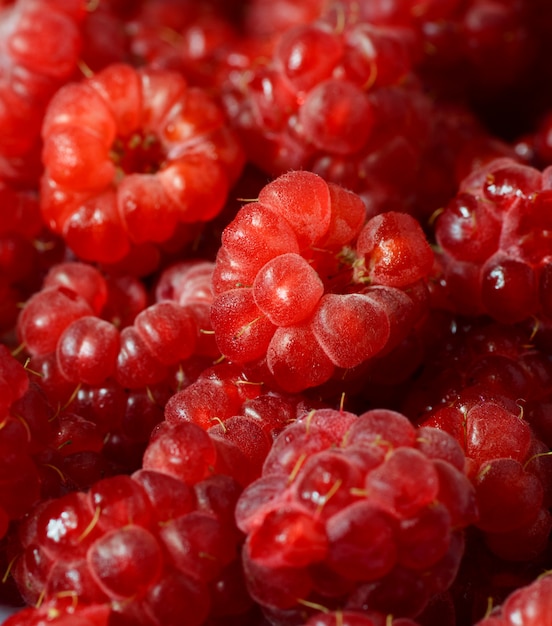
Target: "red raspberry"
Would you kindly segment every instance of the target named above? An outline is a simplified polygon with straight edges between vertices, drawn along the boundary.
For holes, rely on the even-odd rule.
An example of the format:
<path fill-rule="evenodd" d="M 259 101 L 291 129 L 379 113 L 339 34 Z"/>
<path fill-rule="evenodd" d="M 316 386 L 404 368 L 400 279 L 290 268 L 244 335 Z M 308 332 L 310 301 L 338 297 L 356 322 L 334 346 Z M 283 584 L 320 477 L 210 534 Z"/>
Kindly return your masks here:
<path fill-rule="evenodd" d="M 530 345 L 528 335 L 518 329 L 486 321 L 461 323 L 457 319 L 449 336 L 445 335 L 435 354 L 430 354 L 411 396 L 406 401 L 406 408 L 415 418 L 416 402 L 427 410 L 418 420 L 419 424 L 441 429 L 453 436 L 463 448 L 467 461 L 467 473 L 475 487 L 480 515 L 475 525 L 480 528 L 490 549 L 504 559 L 533 560 L 546 549 L 552 522 L 548 509 L 551 493 L 551 464 L 548 456 L 549 440 L 541 441 L 535 433 L 541 431 L 546 435 L 546 403 L 550 393 L 550 359 Z M 527 414 L 523 407 L 526 402 L 528 407 Z"/>
<path fill-rule="evenodd" d="M 45 357 L 55 352 L 60 375 L 70 382 L 99 385 L 112 376 L 125 388 L 137 388 L 161 382 L 169 378 L 171 370 L 193 355 L 218 355 L 218 351 L 210 335 L 203 336 L 210 331 L 209 311 L 212 298 L 211 285 L 212 263 L 205 261 L 194 261 L 171 266 L 161 278 L 158 294 L 161 301 L 146 307 L 146 296 L 143 286 L 135 279 L 119 277 L 110 283 L 96 267 L 77 262 L 70 262 L 52 267 L 45 279 L 43 289 L 32 296 L 21 311 L 17 326 L 19 337 L 26 351 L 34 357 Z M 177 283 L 169 289 L 163 285 L 171 279 Z"/>
<path fill-rule="evenodd" d="M 241 150 L 217 106 L 203 90 L 188 87 L 182 76 L 171 72 L 146 68 L 139 70 L 117 63 L 81 83 L 68 85 L 59 91 L 50 103 L 43 126 L 45 176 L 42 180 L 41 206 L 44 219 L 53 231 L 62 235 L 72 250 L 81 258 L 111 263 L 122 260 L 136 245 L 165 242 L 173 236 L 178 225 L 209 221 L 223 208 L 230 187 L 239 175 L 243 162 Z"/>
<path fill-rule="evenodd" d="M 265 462 L 262 477 L 246 488 L 237 504 L 236 517 L 240 529 L 247 535 L 243 556 L 246 579 L 250 593 L 262 606 L 295 613 L 325 603 L 347 610 L 369 610 L 412 618 L 422 611 L 432 596 L 445 590 L 452 583 L 463 552 L 462 529 L 477 519 L 473 488 L 463 471 L 464 457 L 451 437 L 442 438 L 455 453 L 453 458 L 443 445 L 427 446 L 425 437 L 431 430 L 419 431 L 401 414 L 386 410 L 371 410 L 359 416 L 341 411 L 322 409 L 305 415 L 281 432 Z"/>
<path fill-rule="evenodd" d="M 192 423 L 206 430 L 216 451 L 216 459 L 211 460 L 217 470 L 234 478 L 242 485 L 248 484 L 260 475 L 262 466 L 276 436 L 284 426 L 308 410 L 312 403 L 299 395 L 289 395 L 270 390 L 266 385 L 247 378 L 238 366 L 227 364 L 219 364 L 203 371 L 192 384 L 170 397 L 165 407 L 165 426 L 161 427 L 168 441 L 177 437 L 177 429 L 181 424 Z"/>
<path fill-rule="evenodd" d="M 416 177 L 429 136 L 431 105 L 412 73 L 414 32 L 406 28 L 384 27 L 357 19 L 352 6 L 346 6 L 323 19 L 284 30 L 275 39 L 268 60 L 264 42 L 253 42 L 245 66 L 227 69 L 228 78 L 222 86 L 222 98 L 230 119 L 239 132 L 250 160 L 271 175 L 279 175 L 291 169 L 307 169 L 362 195 L 371 215 L 386 210 L 404 210 L 411 207 Z"/>
<path fill-rule="evenodd" d="M 36 293 L 21 313 L 18 329 L 26 351 L 32 355 L 28 366 L 50 404 L 59 410 L 44 417 L 48 429 L 40 435 L 40 445 L 33 458 L 46 475 L 42 479 L 42 494 L 56 495 L 62 490 L 87 487 L 98 475 L 133 470 L 140 466 L 151 431 L 162 420 L 165 403 L 173 393 L 190 385 L 219 353 L 209 330 L 212 263 L 205 261 L 189 261 L 170 266 L 160 278 L 156 292 L 159 301 L 148 306 L 145 288 L 135 279 L 107 278 L 95 267 L 78 262 L 67 262 L 53 267 L 46 277 L 44 289 Z M 30 404 L 19 409 L 26 420 L 38 409 Z M 43 319 L 49 320 L 49 333 L 43 333 Z M 63 306 L 53 306 L 61 299 Z"/>
<path fill-rule="evenodd" d="M 346 0 L 338 3 L 310 2 L 301 4 L 280 1 L 268 3 L 256 0 L 246 8 L 245 23 L 252 41 L 246 53 L 243 44 L 227 57 L 239 58 L 227 72 L 229 78 L 223 88 L 223 99 L 230 117 L 242 136 L 249 159 L 274 176 L 292 169 L 309 169 L 362 195 L 372 215 L 385 210 L 409 210 L 429 215 L 450 197 L 434 195 L 441 185 L 454 192 L 453 163 L 446 168 L 441 158 L 449 149 L 457 160 L 466 149 L 477 154 L 499 156 L 512 151 L 496 144 L 482 129 L 458 150 L 448 145 L 458 139 L 452 128 L 444 129 L 440 119 L 449 107 L 441 100 L 427 100 L 424 93 L 452 95 L 456 105 L 460 94 L 477 101 L 502 97 L 502 90 L 522 77 L 534 55 L 529 9 L 519 4 L 507 5 L 490 0 L 356 3 Z M 268 34 L 273 44 L 267 51 L 264 37 L 259 44 L 259 33 Z M 435 204 L 428 205 L 428 190 Z M 508 31 L 508 41 L 501 35 Z"/>
<path fill-rule="evenodd" d="M 151 626 L 175 626 L 184 620 L 192 626 L 201 626 L 211 613 L 223 620 L 225 616 L 240 615 L 246 618 L 252 604 L 244 591 L 243 578 L 237 565 L 238 549 L 241 537 L 232 521 L 233 509 L 240 490 L 234 480 L 222 475 L 209 476 L 200 481 L 183 482 L 165 473 L 144 469 L 130 476 L 119 476 L 97 481 L 87 493 L 74 493 L 57 500 L 46 501 L 32 513 L 19 532 L 20 548 L 14 566 L 14 576 L 26 600 L 33 604 L 39 598 L 48 606 L 55 606 L 56 600 L 67 596 L 77 602 L 83 616 L 109 614 L 111 620 Z M 233 586 L 235 596 L 224 598 L 223 589 Z M 21 618 L 35 616 L 29 612 Z M 233 585 L 228 579 L 233 576 Z"/>
<path fill-rule="evenodd" d="M 266 366 L 278 385 L 289 391 L 298 391 L 327 382 L 338 368 L 351 368 L 392 349 L 402 341 L 425 312 L 425 279 L 432 263 L 432 253 L 418 222 L 408 214 L 391 212 L 373 218 L 364 225 L 365 210 L 359 197 L 308 172 L 291 172 L 276 179 L 261 190 L 258 201 L 244 206 L 222 234 L 222 246 L 217 256 L 212 287 L 216 295 L 210 314 L 219 350 L 233 362 L 249 364 L 259 363 L 266 358 Z"/>
<path fill-rule="evenodd" d="M 547 293 L 549 243 L 548 238 L 547 208 L 550 201 L 550 173 L 516 163 L 510 159 L 497 159 L 476 170 L 461 182 L 458 193 L 436 219 L 435 234 L 441 250 L 439 257 L 439 275 L 444 282 L 445 293 L 451 308 L 459 313 L 476 314 L 485 313 L 504 323 L 516 323 L 534 316 L 547 320 L 550 316 Z"/>

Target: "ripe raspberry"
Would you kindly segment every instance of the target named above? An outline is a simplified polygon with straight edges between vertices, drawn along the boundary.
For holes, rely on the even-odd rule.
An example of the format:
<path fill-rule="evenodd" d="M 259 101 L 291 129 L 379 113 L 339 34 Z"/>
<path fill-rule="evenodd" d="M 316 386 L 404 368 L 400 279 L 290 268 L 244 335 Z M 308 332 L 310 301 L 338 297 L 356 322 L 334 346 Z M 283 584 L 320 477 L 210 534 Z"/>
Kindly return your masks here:
<path fill-rule="evenodd" d="M 146 289 L 135 279 L 105 277 L 96 267 L 78 262 L 67 262 L 53 267 L 46 277 L 44 289 L 36 293 L 22 312 L 18 328 L 25 349 L 31 356 L 28 365 L 50 406 L 59 408 L 44 417 L 47 427 L 34 460 L 45 475 L 41 479 L 41 494 L 53 496 L 70 489 L 85 488 L 100 476 L 133 471 L 139 467 L 152 430 L 162 420 L 165 403 L 176 392 L 191 384 L 219 353 L 209 331 L 212 263 L 205 261 L 187 261 L 169 267 L 160 278 L 156 292 L 159 301 L 146 307 Z M 30 405 L 21 409 L 26 419 L 37 408 Z M 41 322 L 44 318 L 50 320 L 49 333 L 44 334 Z M 61 298 L 65 306 L 55 307 L 56 299 Z"/>
<path fill-rule="evenodd" d="M 177 438 L 177 429 L 183 424 L 191 423 L 204 429 L 210 437 L 209 450 L 214 446 L 216 458 L 211 458 L 211 464 L 220 472 L 233 477 L 240 484 L 247 485 L 260 475 L 262 466 L 276 436 L 289 423 L 310 409 L 311 402 L 299 395 L 284 394 L 270 389 L 267 385 L 248 378 L 238 366 L 224 363 L 205 369 L 190 385 L 174 394 L 167 402 L 165 408 L 165 425 L 161 427 L 165 440 L 170 441 Z"/>
<path fill-rule="evenodd" d="M 451 308 L 459 313 L 476 314 L 485 313 L 504 323 L 516 323 L 535 316 L 547 319 L 550 315 L 547 296 L 548 257 L 550 249 L 548 238 L 547 207 L 550 200 L 550 173 L 516 163 L 510 159 L 498 159 L 476 170 L 462 181 L 459 191 L 436 220 L 435 235 L 441 250 L 438 259 L 440 264 L 439 275 L 444 284 L 445 295 Z"/>
<path fill-rule="evenodd" d="M 146 295 L 140 282 L 127 281 L 125 294 L 120 292 L 123 282 L 121 276 L 111 285 L 101 272 L 93 266 L 78 262 L 70 262 L 52 267 L 45 279 L 43 289 L 32 296 L 21 311 L 17 325 L 19 337 L 27 353 L 35 357 L 45 357 L 55 352 L 60 375 L 70 382 L 99 385 L 112 376 L 124 388 L 137 388 L 159 383 L 169 378 L 171 371 L 193 355 L 219 355 L 214 342 L 202 336 L 210 330 L 209 313 L 211 298 L 211 278 L 213 264 L 206 261 L 190 261 L 168 268 L 165 275 L 182 284 L 169 290 L 161 286 L 157 289 L 160 301 L 146 307 Z M 126 309 L 122 316 L 114 307 Z M 162 282 L 172 279 L 161 277 Z"/>
<path fill-rule="evenodd" d="M 238 527 L 247 535 L 243 559 L 249 591 L 256 601 L 269 609 L 299 611 L 306 607 L 328 603 L 344 610 L 370 610 L 413 618 L 422 611 L 432 596 L 448 588 L 453 580 L 463 552 L 462 529 L 477 518 L 473 489 L 463 471 L 464 457 L 452 438 L 444 437 L 456 453 L 453 466 L 450 453 L 442 454 L 443 446 L 426 446 L 426 436 L 431 430 L 418 431 L 403 415 L 387 410 L 371 410 L 360 416 L 340 411 L 325 409 L 310 412 L 286 428 L 277 439 L 264 464 L 263 475 L 244 490 L 235 510 Z"/>
<path fill-rule="evenodd" d="M 112 263 L 121 260 L 130 253 L 133 246 L 167 241 L 174 235 L 177 225 L 209 221 L 222 209 L 231 186 L 237 178 L 243 164 L 241 150 L 232 133 L 226 126 L 221 111 L 204 91 L 189 87 L 180 75 L 167 71 L 145 68 L 137 70 L 127 65 L 115 64 L 81 83 L 68 85 L 60 90 L 49 105 L 42 129 L 44 144 L 43 159 L 46 170 L 42 180 L 41 206 L 44 219 L 53 231 L 62 235 L 71 249 L 83 259 Z"/>
<path fill-rule="evenodd" d="M 310 173 L 297 171 L 281 176 L 261 189 L 258 201 L 243 206 L 222 234 L 222 246 L 217 257 L 213 278 L 213 289 L 216 295 L 211 312 L 211 320 L 220 351 L 232 361 L 252 365 L 265 359 L 269 373 L 280 387 L 293 392 L 320 385 L 332 377 L 337 368 L 351 368 L 392 349 L 402 341 L 425 312 L 425 279 L 432 263 L 432 253 L 418 222 L 407 214 L 390 212 L 373 218 L 365 224 L 365 210 L 359 197 Z"/>
<path fill-rule="evenodd" d="M 119 476 L 97 481 L 87 493 L 74 493 L 57 500 L 45 502 L 35 509 L 19 531 L 20 545 L 12 573 L 28 603 L 44 600 L 45 606 L 55 606 L 56 599 L 71 597 L 84 614 L 110 615 L 110 621 L 151 626 L 175 626 L 184 620 L 193 626 L 201 626 L 212 612 L 222 620 L 233 615 L 245 615 L 252 605 L 243 590 L 243 581 L 237 562 L 240 534 L 231 522 L 233 509 L 240 489 L 228 476 L 216 475 L 189 484 L 161 472 L 144 469 L 130 476 Z M 233 574 L 236 595 L 215 607 L 214 602 L 225 597 L 218 589 L 228 586 L 227 578 Z"/>
<path fill-rule="evenodd" d="M 402 402 L 403 407 L 412 419 L 417 419 L 429 411 L 434 411 L 455 404 L 461 395 L 471 390 L 474 401 L 481 397 L 490 400 L 496 399 L 517 414 L 520 400 L 535 408 L 548 397 L 551 391 L 551 365 L 546 352 L 541 350 L 533 342 L 535 329 L 532 324 L 526 326 L 501 324 L 489 318 L 468 318 L 433 310 L 421 327 L 420 336 L 425 344 L 424 366 L 415 384 L 411 384 Z"/>
<path fill-rule="evenodd" d="M 229 118 L 240 134 L 249 160 L 274 177 L 290 170 L 307 169 L 356 192 L 363 197 L 371 215 L 386 210 L 404 210 L 411 208 L 417 173 L 429 136 L 431 104 L 412 73 L 414 32 L 406 28 L 382 27 L 364 20 L 356 20 L 352 7 L 343 7 L 343 15 L 331 13 L 324 19 L 294 26 L 279 33 L 267 54 L 266 43 L 253 41 L 241 66 L 227 68 L 228 79 L 222 85 L 222 98 Z M 233 56 L 241 59 L 245 55 L 240 51 Z"/>
<path fill-rule="evenodd" d="M 245 26 L 250 36 L 249 50 L 240 42 L 232 56 L 241 60 L 227 70 L 228 79 L 223 87 L 223 100 L 231 119 L 241 134 L 249 158 L 264 170 L 276 176 L 290 169 L 309 169 L 362 195 L 372 214 L 386 210 L 406 210 L 429 215 L 450 197 L 434 195 L 442 184 L 454 192 L 453 164 L 446 168 L 435 150 L 446 154 L 450 131 L 453 143 L 458 137 L 451 128 L 445 130 L 440 119 L 449 108 L 447 101 L 476 101 L 491 118 L 494 100 L 503 97 L 503 90 L 522 77 L 534 55 L 531 10 L 518 4 L 506 6 L 493 0 L 478 1 L 357 3 L 346 0 L 338 3 L 312 2 L 301 3 L 253 1 L 245 11 Z M 451 153 L 458 159 L 466 149 L 483 155 L 490 150 L 497 156 L 512 151 L 495 144 L 487 132 L 482 130 Z M 443 96 L 426 100 L 425 93 Z M 428 208 L 428 190 L 434 203 Z M 508 41 L 501 35 L 508 31 Z"/>
<path fill-rule="evenodd" d="M 490 549 L 504 559 L 532 561 L 546 549 L 552 520 L 548 510 L 551 494 L 552 466 L 548 457 L 549 445 L 538 438 L 532 427 L 533 415 L 537 426 L 550 390 L 550 364 L 547 356 L 536 351 L 529 343 L 527 334 L 518 329 L 488 321 L 458 323 L 456 319 L 452 332 L 444 337 L 435 353 L 429 357 L 411 397 L 406 400 L 405 409 L 414 418 L 417 404 L 423 413 L 418 419 L 418 424 L 441 429 L 452 435 L 463 448 L 467 461 L 467 473 L 475 487 L 480 515 L 475 525 L 481 530 Z M 529 408 L 526 416 L 523 406 L 526 402 Z"/>

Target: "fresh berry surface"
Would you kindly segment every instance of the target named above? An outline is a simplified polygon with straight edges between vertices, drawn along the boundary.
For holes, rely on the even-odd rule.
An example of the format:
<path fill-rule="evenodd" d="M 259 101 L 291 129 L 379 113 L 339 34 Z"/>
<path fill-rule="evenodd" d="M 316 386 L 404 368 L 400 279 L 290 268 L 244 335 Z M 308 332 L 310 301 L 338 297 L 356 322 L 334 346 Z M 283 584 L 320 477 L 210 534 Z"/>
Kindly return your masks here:
<path fill-rule="evenodd" d="M 0 622 L 6 626 L 552 626 L 552 4 L 540 0 L 0 0 Z"/>

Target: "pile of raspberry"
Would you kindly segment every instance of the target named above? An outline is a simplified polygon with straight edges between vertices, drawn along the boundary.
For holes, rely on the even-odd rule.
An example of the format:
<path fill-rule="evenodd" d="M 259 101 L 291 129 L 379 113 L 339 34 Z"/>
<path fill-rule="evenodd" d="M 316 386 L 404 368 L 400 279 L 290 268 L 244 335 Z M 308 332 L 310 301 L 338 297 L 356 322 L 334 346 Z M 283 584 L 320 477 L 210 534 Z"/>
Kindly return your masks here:
<path fill-rule="evenodd" d="M 4 626 L 548 626 L 552 610 L 552 5 L 544 0 L 6 0 L 0 2 L 0 619 Z"/>

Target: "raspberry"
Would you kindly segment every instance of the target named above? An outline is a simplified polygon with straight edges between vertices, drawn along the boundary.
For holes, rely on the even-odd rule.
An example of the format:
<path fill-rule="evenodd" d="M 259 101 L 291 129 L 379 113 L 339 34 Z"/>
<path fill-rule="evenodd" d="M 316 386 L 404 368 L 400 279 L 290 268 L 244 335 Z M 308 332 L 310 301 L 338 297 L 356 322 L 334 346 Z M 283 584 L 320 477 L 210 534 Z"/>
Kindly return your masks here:
<path fill-rule="evenodd" d="M 361 194 L 372 214 L 385 210 L 405 210 L 412 207 L 409 196 L 414 192 L 416 172 L 429 138 L 428 110 L 431 106 L 412 74 L 414 32 L 404 28 L 385 27 L 357 20 L 352 7 L 347 4 L 337 11 L 313 22 L 297 25 L 279 33 L 269 47 L 267 60 L 263 42 L 253 41 L 247 66 L 227 70 L 227 78 L 222 87 L 223 102 L 229 117 L 242 138 L 249 160 L 276 177 L 289 170 L 307 169 Z"/>
<path fill-rule="evenodd" d="M 539 355 L 532 355 L 523 333 L 488 321 L 456 328 L 448 346 L 437 351 L 434 367 L 428 364 L 426 373 L 432 389 L 428 403 L 433 407 L 419 418 L 418 423 L 442 429 L 452 435 L 463 448 L 468 463 L 467 472 L 474 486 L 480 515 L 475 525 L 483 531 L 488 546 L 501 557 L 528 561 L 545 548 L 551 522 L 547 510 L 550 468 L 546 462 L 547 445 L 539 440 L 532 428 L 531 421 L 523 419 L 518 398 L 526 399 L 530 406 L 539 406 L 543 395 L 538 370 L 532 362 L 539 360 Z M 433 373 L 442 367 L 443 357 L 449 364 L 454 361 L 454 377 L 449 370 L 441 388 Z M 517 537 L 515 547 L 507 544 L 515 528 Z"/>
<path fill-rule="evenodd" d="M 182 267 L 173 266 L 167 273 L 181 274 L 180 279 L 187 282 L 184 290 L 164 295 L 162 286 L 158 290 L 161 301 L 146 307 L 146 295 L 141 284 L 130 277 L 105 278 L 96 268 L 80 263 L 64 263 L 52 267 L 45 280 L 43 290 L 34 294 L 25 306 L 18 319 L 18 332 L 26 351 L 33 356 L 45 357 L 51 353 L 55 353 L 60 375 L 69 381 L 93 385 L 100 384 L 112 375 L 123 387 L 136 388 L 168 380 L 171 368 L 196 354 L 219 354 L 211 341 L 202 337 L 203 331 L 209 331 L 208 313 L 211 298 L 210 279 L 213 267 L 210 262 L 189 262 Z M 45 320 L 49 320 L 50 327 L 45 331 Z M 170 299 L 178 296 L 179 303 Z"/>
<path fill-rule="evenodd" d="M 288 422 L 293 420 L 307 410 L 307 401 L 300 396 L 279 393 L 249 379 L 238 367 L 228 364 L 219 364 L 202 372 L 192 384 L 170 397 L 165 407 L 165 425 L 161 427 L 168 439 L 173 438 L 180 428 L 195 425 L 205 430 L 211 438 L 211 443 L 207 445 L 207 439 L 201 438 L 210 449 L 214 444 L 215 456 L 209 453 L 212 465 L 235 479 L 242 485 L 248 484 L 260 475 L 262 466 L 271 448 L 273 439 Z"/>
<path fill-rule="evenodd" d="M 501 145 L 473 120 L 467 134 L 461 134 L 448 101 L 452 92 L 457 105 L 459 93 L 476 101 L 483 91 L 490 100 L 512 82 L 513 73 L 520 77 L 534 53 L 528 41 L 530 12 L 521 7 L 502 7 L 493 2 L 451 3 L 393 3 L 373 5 L 342 2 L 337 5 L 311 2 L 301 8 L 278 2 L 269 8 L 264 2 L 253 2 L 244 19 L 251 36 L 253 52 L 246 52 L 246 65 L 227 70 L 228 78 L 223 86 L 223 98 L 229 115 L 242 137 L 250 159 L 274 176 L 291 169 L 309 169 L 362 195 L 371 214 L 387 210 L 407 210 L 428 215 L 449 199 L 457 186 L 452 171 L 469 155 L 487 160 L 489 151 L 492 156 L 514 155 L 507 145 Z M 510 54 L 512 73 L 504 74 L 499 60 Z M 446 98 L 426 101 L 421 86 Z M 258 32 L 271 34 L 267 55 L 265 41 L 259 42 Z M 513 36 L 506 44 L 500 35 L 501 26 Z M 453 85 L 446 73 L 451 66 L 455 68 Z M 462 118 L 473 117 L 466 110 Z M 440 185 L 444 194 L 435 194 Z M 276 32 L 274 24 L 283 23 Z"/>
<path fill-rule="evenodd" d="M 98 614 L 135 623 L 137 609 L 148 616 L 148 624 L 176 624 L 189 613 L 194 616 L 187 621 L 196 626 L 203 624 L 211 611 L 211 598 L 223 598 L 216 590 L 218 585 L 228 586 L 227 579 L 236 561 L 240 534 L 231 526 L 232 510 L 240 490 L 231 478 L 218 475 L 196 481 L 197 476 L 185 482 L 154 470 L 144 469 L 131 476 L 120 476 L 101 480 L 94 484 L 88 493 L 75 493 L 58 500 L 46 502 L 35 510 L 20 537 L 21 546 L 14 568 L 14 577 L 19 584 L 25 586 L 24 594 L 28 598 L 41 593 L 46 607 L 67 595 L 78 600 L 78 607 L 93 614 L 96 607 Z M 218 616 L 247 613 L 251 602 L 227 600 L 215 609 Z M 234 585 L 237 594 L 244 597 L 237 574 Z M 27 580 L 36 581 L 37 585 L 25 585 Z M 161 503 L 167 504 L 162 508 L 155 507 Z"/>
<path fill-rule="evenodd" d="M 498 159 L 476 170 L 462 181 L 459 192 L 437 219 L 435 232 L 440 248 L 441 275 L 445 283 L 446 296 L 459 313 L 467 311 L 456 297 L 473 291 L 469 312 L 485 313 L 504 323 L 516 323 L 533 316 L 547 318 L 546 289 L 539 283 L 546 280 L 546 272 L 548 244 L 541 220 L 546 219 L 544 209 L 549 195 L 546 175 L 534 168 L 518 164 L 508 159 Z"/>
<path fill-rule="evenodd" d="M 194 352 L 212 352 L 211 342 L 201 342 L 198 326 L 209 307 L 212 264 L 207 262 L 190 262 L 167 269 L 167 276 L 173 276 L 175 291 L 164 293 L 160 283 L 159 296 L 163 300 L 135 313 L 146 304 L 144 287 L 134 278 L 126 286 L 122 276 L 113 282 L 92 266 L 69 262 L 53 267 L 46 277 L 44 290 L 34 295 L 39 300 L 52 294 L 65 294 L 86 308 L 88 314 L 70 322 L 74 312 L 69 306 L 57 311 L 47 301 L 37 308 L 31 303 L 21 319 L 21 331 L 29 353 L 35 351 L 28 365 L 46 396 L 35 401 L 32 396 L 11 409 L 28 429 L 32 448 L 32 459 L 26 465 L 38 486 L 29 491 L 29 498 L 34 499 L 38 487 L 43 496 L 55 496 L 73 489 L 86 488 L 101 476 L 123 471 L 130 472 L 141 466 L 143 453 L 153 428 L 162 420 L 164 404 L 175 391 L 189 384 L 210 361 Z M 53 315 L 48 339 L 56 345 L 45 345 L 46 336 L 33 338 L 34 327 L 39 328 L 42 315 Z M 51 332 L 56 323 L 62 333 L 57 337 Z M 117 326 L 123 321 L 131 324 L 120 331 Z M 131 291 L 127 294 L 116 291 L 123 287 Z M 113 318 L 105 321 L 92 313 Z M 142 352 L 128 351 L 138 346 Z M 179 304 L 168 297 L 179 297 Z"/>
<path fill-rule="evenodd" d="M 305 415 L 281 433 L 265 463 L 262 477 L 246 488 L 237 505 L 237 523 L 247 536 L 244 555 L 246 579 L 250 592 L 261 605 L 278 609 L 294 609 L 327 596 L 344 608 L 356 609 L 362 598 L 362 607 L 412 618 L 420 612 L 433 594 L 444 589 L 452 582 L 441 570 L 447 560 L 458 565 L 462 551 L 458 525 L 453 528 L 451 515 L 440 499 L 446 488 L 436 468 L 439 463 L 457 477 L 466 495 L 474 492 L 465 475 L 447 461 L 427 456 L 418 447 L 416 429 L 400 414 L 389 411 L 370 411 L 358 417 L 332 410 L 320 410 Z M 477 515 L 472 496 L 465 499 L 464 524 L 473 522 Z M 415 582 L 417 599 L 407 589 L 407 580 Z M 428 588 L 417 578 L 422 571 L 428 573 Z M 333 592 L 323 584 L 328 575 L 333 582 Z M 331 425 L 339 420 L 344 423 L 337 433 Z"/>
<path fill-rule="evenodd" d="M 49 226 L 64 237 L 70 247 L 82 258 L 110 263 L 119 261 L 129 254 L 133 245 L 165 242 L 172 237 L 178 224 L 209 221 L 222 209 L 229 189 L 241 171 L 242 160 L 240 150 L 215 103 L 201 89 L 189 88 L 182 77 L 169 71 L 146 69 L 137 70 L 125 64 L 114 64 L 81 83 L 67 85 L 56 94 L 48 108 L 42 130 L 44 142 L 43 159 L 46 171 L 42 179 L 42 214 Z M 85 100 L 94 105 L 86 109 L 79 103 Z"/>
<path fill-rule="evenodd" d="M 212 306 L 211 317 L 217 343 L 223 354 L 237 363 L 252 363 L 266 356 L 266 363 L 277 384 L 292 392 L 323 384 L 333 376 L 336 368 L 351 368 L 400 343 L 423 314 L 425 306 L 417 310 L 407 292 L 413 285 L 422 284 L 432 264 L 432 254 L 419 223 L 409 215 L 391 212 L 371 219 L 363 226 L 364 207 L 357 196 L 308 172 L 291 172 L 276 179 L 260 190 L 258 202 L 244 206 L 225 230 L 214 270 L 213 285 L 216 296 Z M 272 234 L 266 239 L 267 226 Z M 347 341 L 342 339 L 346 327 Z"/>

